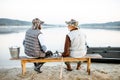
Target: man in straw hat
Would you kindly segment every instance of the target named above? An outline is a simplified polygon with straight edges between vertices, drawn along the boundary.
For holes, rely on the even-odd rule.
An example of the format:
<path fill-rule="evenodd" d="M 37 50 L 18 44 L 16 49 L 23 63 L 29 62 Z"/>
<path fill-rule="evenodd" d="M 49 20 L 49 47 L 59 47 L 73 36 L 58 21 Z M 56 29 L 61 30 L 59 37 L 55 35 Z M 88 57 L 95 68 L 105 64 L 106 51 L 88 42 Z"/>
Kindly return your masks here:
<path fill-rule="evenodd" d="M 69 20 L 71 21 L 66 21 L 67 26 L 68 24 L 67 28 L 68 28 L 70 32 L 66 35 L 65 45 L 64 48 L 64 52 L 62 54 L 63 57 L 75 57 L 76 58 L 85 56 L 87 51 L 86 44 L 86 38 L 84 34 L 82 33 L 78 27 L 78 21 L 77 21 L 73 19 Z M 67 66 L 66 70 L 71 71 L 72 71 L 72 69 L 70 63 L 71 62 L 65 62 L 66 66 Z M 77 62 L 77 65 L 76 70 L 79 70 L 80 68 L 81 62 L 79 62 L 81 61 Z"/>
<path fill-rule="evenodd" d="M 46 57 L 52 56 L 52 52 L 47 50 L 47 48 L 45 44 L 45 41 L 43 33 L 41 31 L 41 26 L 44 22 L 37 18 L 36 18 L 32 20 L 32 24 L 33 24 L 31 28 L 26 31 L 25 39 L 23 45 L 24 43 L 24 46 L 25 50 L 24 50 L 26 55 L 32 57 L 34 57 L 38 59 Z M 41 73 L 40 69 L 43 64 L 44 63 L 34 63 L 35 68 L 33 69 L 39 73 Z"/>

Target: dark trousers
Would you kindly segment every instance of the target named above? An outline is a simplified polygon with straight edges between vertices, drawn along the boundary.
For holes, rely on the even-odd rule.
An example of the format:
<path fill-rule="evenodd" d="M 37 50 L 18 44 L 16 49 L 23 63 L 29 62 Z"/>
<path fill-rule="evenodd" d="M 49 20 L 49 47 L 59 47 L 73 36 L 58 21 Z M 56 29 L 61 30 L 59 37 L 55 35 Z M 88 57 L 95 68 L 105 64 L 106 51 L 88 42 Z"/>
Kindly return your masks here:
<path fill-rule="evenodd" d="M 44 63 L 38 62 L 39 63 L 34 63 L 34 66 L 39 69 L 41 68 Z M 35 59 L 44 59 L 39 57 L 37 58 Z"/>
<path fill-rule="evenodd" d="M 51 57 L 53 55 L 52 51 L 48 51 L 45 53 L 45 57 L 43 58 L 39 57 L 35 59 L 43 59 L 49 57 Z M 44 63 L 42 62 L 37 62 L 39 63 L 34 63 L 34 66 L 39 69 L 43 66 Z"/>

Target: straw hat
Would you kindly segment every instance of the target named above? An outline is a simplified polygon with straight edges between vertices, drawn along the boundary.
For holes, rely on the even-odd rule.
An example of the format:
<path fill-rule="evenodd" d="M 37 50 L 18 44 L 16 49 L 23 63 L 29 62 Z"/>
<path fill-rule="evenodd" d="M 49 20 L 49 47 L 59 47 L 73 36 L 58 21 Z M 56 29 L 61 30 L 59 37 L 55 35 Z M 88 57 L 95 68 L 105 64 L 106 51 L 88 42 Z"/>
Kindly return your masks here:
<path fill-rule="evenodd" d="M 78 21 L 77 21 L 73 19 L 69 20 L 71 21 L 66 21 L 65 23 L 71 26 L 78 27 Z"/>

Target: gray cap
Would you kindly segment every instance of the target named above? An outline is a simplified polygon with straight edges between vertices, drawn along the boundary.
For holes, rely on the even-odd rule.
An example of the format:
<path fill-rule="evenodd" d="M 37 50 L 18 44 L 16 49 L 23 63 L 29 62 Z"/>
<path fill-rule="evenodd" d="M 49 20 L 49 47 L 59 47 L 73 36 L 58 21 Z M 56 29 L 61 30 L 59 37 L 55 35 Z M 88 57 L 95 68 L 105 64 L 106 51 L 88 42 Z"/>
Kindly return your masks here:
<path fill-rule="evenodd" d="M 78 21 L 77 21 L 73 19 L 69 20 L 71 21 L 66 21 L 65 23 L 71 26 L 78 27 Z"/>
<path fill-rule="evenodd" d="M 41 24 L 40 25 L 44 23 L 44 22 L 39 19 L 40 18 L 36 18 L 32 20 L 33 25 L 37 24 Z"/>

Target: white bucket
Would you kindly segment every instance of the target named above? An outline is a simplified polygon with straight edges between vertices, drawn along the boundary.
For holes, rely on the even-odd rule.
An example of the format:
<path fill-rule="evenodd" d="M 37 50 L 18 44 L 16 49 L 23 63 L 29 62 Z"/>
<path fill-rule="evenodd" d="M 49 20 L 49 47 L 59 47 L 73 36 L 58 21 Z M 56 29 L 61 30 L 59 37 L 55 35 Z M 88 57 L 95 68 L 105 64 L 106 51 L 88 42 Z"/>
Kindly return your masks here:
<path fill-rule="evenodd" d="M 12 58 L 19 58 L 20 48 L 21 47 L 10 47 L 9 49 L 11 57 Z"/>

